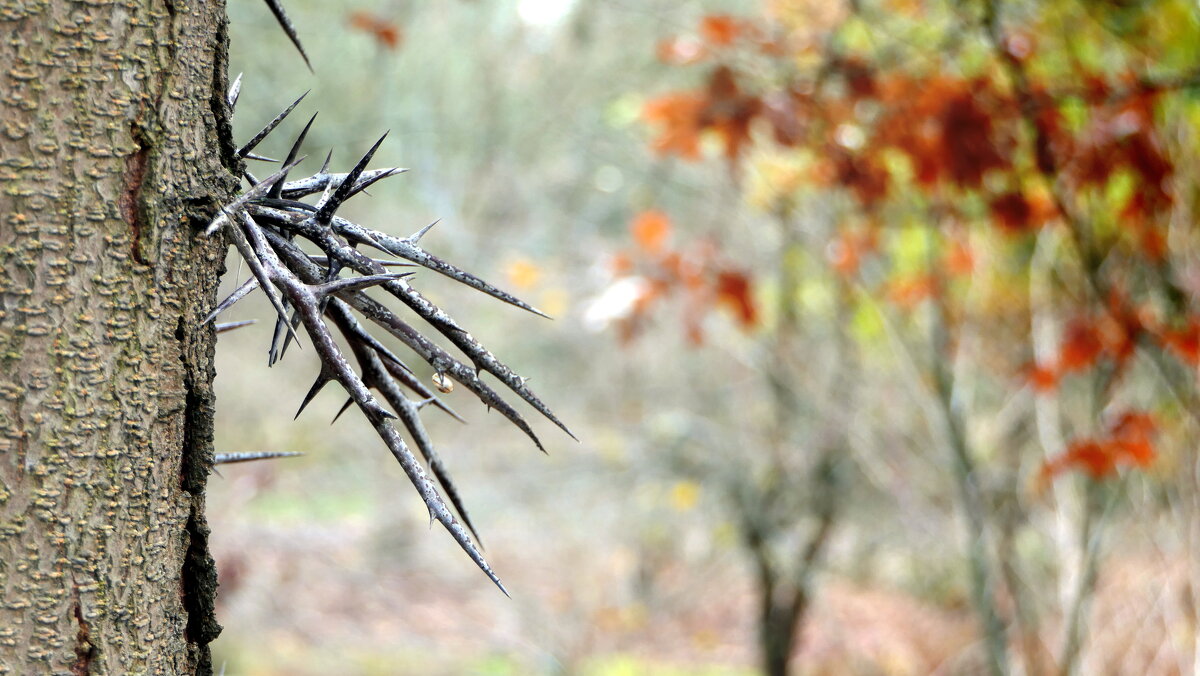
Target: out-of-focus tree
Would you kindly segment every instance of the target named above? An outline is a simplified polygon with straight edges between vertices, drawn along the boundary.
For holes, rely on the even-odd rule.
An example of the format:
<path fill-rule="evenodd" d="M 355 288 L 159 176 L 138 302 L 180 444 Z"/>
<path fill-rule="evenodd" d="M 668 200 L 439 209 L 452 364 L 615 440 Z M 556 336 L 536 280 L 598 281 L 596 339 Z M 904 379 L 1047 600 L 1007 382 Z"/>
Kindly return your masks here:
<path fill-rule="evenodd" d="M 705 15 L 693 35 L 671 37 L 659 45 L 659 59 L 703 72 L 697 88 L 657 95 L 643 109 L 656 153 L 692 161 L 719 156 L 728 163 L 730 181 L 777 225 L 774 232 L 747 232 L 737 223 L 721 230 L 721 240 L 684 252 L 669 250 L 665 215 L 643 213 L 632 227 L 638 255 L 616 257 L 613 282 L 600 305 L 628 337 L 658 314 L 672 290 L 684 299 L 687 335 L 698 342 L 701 312 L 714 304 L 728 306 L 742 325 L 756 328 L 756 358 L 775 417 L 767 425 L 747 414 L 746 401 L 732 404 L 744 426 L 762 434 L 737 455 L 718 434 L 701 434 L 676 463 L 705 482 L 729 485 L 730 504 L 760 577 L 763 662 L 770 674 L 785 673 L 811 573 L 840 502 L 836 473 L 852 430 L 890 424 L 857 418 L 851 406 L 874 411 L 906 403 L 870 401 L 871 389 L 890 374 L 856 367 L 855 352 L 893 347 L 892 374 L 907 383 L 914 404 L 913 451 L 929 445 L 944 453 L 943 484 L 963 525 L 963 557 L 984 651 L 973 658 L 993 672 L 1070 673 L 1086 666 L 1085 619 L 1104 549 L 1104 535 L 1122 499 L 1155 463 L 1194 469 L 1186 441 L 1198 431 L 1196 369 L 1200 363 L 1196 235 L 1189 225 L 1194 197 L 1196 51 L 1200 41 L 1196 9 L 1184 3 L 820 2 L 777 0 L 750 16 Z M 1153 482 L 1181 529 L 1195 522 L 1196 475 L 1190 470 Z M 1024 536 L 1051 550 L 1060 592 L 1039 586 L 1038 563 L 1016 546 Z M 729 262 L 746 237 L 772 242 L 773 259 Z M 770 300 L 773 310 L 760 320 L 756 300 Z M 772 540 L 791 544 L 789 554 L 772 550 Z M 815 312 L 805 293 L 828 300 Z"/>
<path fill-rule="evenodd" d="M 835 313 L 818 322 L 803 323 L 794 302 L 806 280 L 821 279 L 836 286 L 839 306 L 849 302 L 849 286 L 832 276 L 805 272 L 812 269 L 807 252 L 826 235 L 805 231 L 804 225 L 819 226 L 821 219 L 800 218 L 792 205 L 779 204 L 771 219 L 782 245 L 770 263 L 752 267 L 735 261 L 713 235 L 682 246 L 672 244 L 670 219 L 660 211 L 644 211 L 631 222 L 632 250 L 615 255 L 609 264 L 618 279 L 592 306 L 592 313 L 612 317 L 623 340 L 634 340 L 660 301 L 678 296 L 684 307 L 680 317 L 688 341 L 698 348 L 705 340 L 704 322 L 713 309 L 724 310 L 748 336 L 719 341 L 731 363 L 743 360 L 744 366 L 720 372 L 750 384 L 706 393 L 689 404 L 706 409 L 675 434 L 674 450 L 663 457 L 663 464 L 697 486 L 714 488 L 753 568 L 756 590 L 758 639 L 764 667 L 771 674 L 784 674 L 809 605 L 811 583 L 836 522 L 839 505 L 838 476 L 846 450 L 854 362 L 843 313 Z M 769 277 L 777 287 L 769 314 L 761 310 L 753 292 L 755 277 Z M 718 233 L 729 238 L 732 229 Z"/>

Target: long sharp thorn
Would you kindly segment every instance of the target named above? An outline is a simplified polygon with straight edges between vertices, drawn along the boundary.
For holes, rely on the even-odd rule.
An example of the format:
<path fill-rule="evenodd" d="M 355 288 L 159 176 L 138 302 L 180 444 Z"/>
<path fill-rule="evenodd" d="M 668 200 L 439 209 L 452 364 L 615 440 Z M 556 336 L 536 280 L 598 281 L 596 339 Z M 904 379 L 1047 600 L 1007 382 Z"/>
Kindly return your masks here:
<path fill-rule="evenodd" d="M 296 30 L 284 10 L 279 0 L 265 0 L 268 6 L 286 35 L 296 48 L 302 57 L 310 72 L 314 72 L 308 57 L 300 41 Z"/>
<path fill-rule="evenodd" d="M 273 131 L 278 124 L 284 120 L 307 95 L 310 91 L 307 91 L 281 112 L 244 145 L 239 149 L 237 153 L 239 157 L 245 157 L 247 153 L 254 149 L 263 139 Z"/>
<path fill-rule="evenodd" d="M 437 219 L 422 228 L 417 232 L 408 238 L 407 238 L 412 244 L 417 244 L 424 235 L 436 225 L 440 222 L 441 219 Z"/>
<path fill-rule="evenodd" d="M 214 454 L 214 459 L 213 464 L 227 464 L 269 459 L 296 457 L 304 455 L 300 452 L 270 451 L 265 451 L 261 452 L 244 452 L 222 453 Z"/>
<path fill-rule="evenodd" d="M 327 384 L 334 378 L 323 368 L 306 394 L 295 415 L 293 420 L 297 419 L 302 412 L 322 389 Z"/>
<path fill-rule="evenodd" d="M 328 224 L 337 208 L 351 193 L 358 179 L 377 150 L 389 133 L 385 132 L 362 157 L 342 182 L 338 184 L 337 188 L 329 199 L 324 202 L 318 210 L 314 218 L 318 223 Z"/>
<path fill-rule="evenodd" d="M 257 322 L 256 318 L 247 320 L 237 321 L 232 322 L 216 324 L 214 328 L 216 333 L 219 334 L 227 332 L 253 324 Z"/>
<path fill-rule="evenodd" d="M 353 397 L 347 399 L 345 403 L 341 406 L 333 418 L 330 423 L 331 425 L 337 421 L 340 417 L 353 403 Z"/>
<path fill-rule="evenodd" d="M 305 138 L 318 113 L 314 113 L 304 127 L 294 142 L 290 150 L 284 163 L 289 164 L 294 161 Z M 286 179 L 286 175 L 275 182 L 267 195 L 271 198 L 281 198 L 282 192 Z"/>
<path fill-rule="evenodd" d="M 448 471 L 435 449 L 419 417 L 417 406 L 406 400 L 393 403 L 393 407 L 400 404 L 397 408 L 403 423 L 408 430 L 419 450 L 425 458 L 431 472 L 441 485 L 446 496 L 464 524 L 481 548 L 483 547 L 482 539 L 471 520 L 461 496 Z M 397 391 L 393 393 L 400 398 L 404 396 Z"/>
<path fill-rule="evenodd" d="M 213 321 L 220 313 L 226 310 L 258 287 L 259 283 L 257 279 L 252 277 L 238 287 L 233 293 L 220 303 L 217 306 L 201 323 L 201 326 Z M 239 259 L 239 265 L 243 262 Z"/>
<path fill-rule="evenodd" d="M 326 174 L 328 170 L 331 161 L 332 153 L 332 149 L 330 149 L 327 154 L 327 156 L 322 164 L 318 174 Z"/>
<path fill-rule="evenodd" d="M 239 73 L 227 91 L 226 101 L 231 110 L 235 107 L 240 95 L 243 73 Z"/>
<path fill-rule="evenodd" d="M 271 163 L 276 163 L 280 162 L 280 160 L 260 155 L 252 152 L 245 153 L 244 159 L 253 160 L 266 162 Z"/>
<path fill-rule="evenodd" d="M 293 315 L 292 320 L 292 326 L 293 332 L 289 332 L 284 338 L 284 341 L 279 354 L 279 359 L 283 358 L 289 346 L 293 341 L 292 336 L 295 335 L 294 330 L 298 327 L 300 320 L 298 313 Z"/>
<path fill-rule="evenodd" d="M 507 595 L 507 591 L 497 576 L 472 540 L 469 533 L 453 515 L 438 492 L 433 482 L 425 475 L 418 462 L 393 426 L 389 424 L 377 423 L 375 427 L 421 496 L 427 507 L 450 533 L 462 549 L 501 591 Z"/>
<path fill-rule="evenodd" d="M 290 326 L 290 319 L 285 315 L 276 318 L 272 339 L 268 355 L 268 366 L 272 366 L 279 360 L 280 356 L 278 349 L 285 333 Z M 286 297 L 283 301 L 285 311 L 289 307 Z"/>

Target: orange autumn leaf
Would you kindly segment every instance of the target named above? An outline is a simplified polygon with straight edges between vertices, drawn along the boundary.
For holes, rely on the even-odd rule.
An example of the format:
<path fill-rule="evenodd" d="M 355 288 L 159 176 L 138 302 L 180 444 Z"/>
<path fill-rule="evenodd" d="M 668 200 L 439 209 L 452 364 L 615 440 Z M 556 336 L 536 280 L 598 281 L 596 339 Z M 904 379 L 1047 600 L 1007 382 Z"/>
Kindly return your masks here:
<path fill-rule="evenodd" d="M 989 208 L 997 226 L 1003 231 L 1013 234 L 1019 234 L 1027 232 L 1036 227 L 1034 207 L 1028 199 L 1020 192 L 1011 191 L 1002 194 L 992 199 L 989 204 Z"/>
<path fill-rule="evenodd" d="M 944 265 L 949 274 L 956 277 L 967 276 L 973 272 L 975 265 L 974 255 L 969 244 L 961 239 L 954 239 L 950 243 L 944 257 Z"/>
<path fill-rule="evenodd" d="M 848 233 L 842 232 L 837 235 L 834 240 L 830 242 L 826 250 L 826 257 L 833 269 L 841 275 L 848 277 L 854 275 L 858 270 L 860 263 L 860 252 L 859 239 Z"/>
<path fill-rule="evenodd" d="M 1144 329 L 1136 315 L 1123 313 L 1106 316 L 1100 324 L 1100 334 L 1105 352 L 1117 365 L 1122 366 L 1132 357 L 1136 350 L 1138 338 Z"/>
<path fill-rule="evenodd" d="M 1166 347 L 1185 363 L 1191 366 L 1200 365 L 1200 323 L 1193 319 L 1188 325 L 1181 329 L 1167 331 L 1162 334 L 1162 341 Z"/>
<path fill-rule="evenodd" d="M 700 25 L 700 35 L 708 42 L 716 46 L 728 46 L 732 44 L 741 32 L 739 24 L 733 17 L 726 15 L 710 15 L 703 18 Z"/>
<path fill-rule="evenodd" d="M 631 224 L 631 232 L 634 240 L 641 249 L 649 253 L 659 253 L 663 251 L 671 229 L 669 218 L 662 211 L 650 210 L 641 213 L 636 216 Z"/>
<path fill-rule="evenodd" d="M 618 252 L 610 257 L 608 264 L 609 270 L 613 276 L 623 276 L 629 274 L 633 271 L 634 265 L 630 256 L 624 252 Z"/>
<path fill-rule="evenodd" d="M 1151 441 L 1157 432 L 1157 425 L 1152 416 L 1146 412 L 1130 411 L 1120 416 L 1112 428 L 1114 450 L 1127 457 L 1136 465 L 1145 466 L 1152 462 L 1156 454 Z"/>
<path fill-rule="evenodd" d="M 1087 369 L 1095 363 L 1103 351 L 1103 345 L 1098 331 L 1094 325 L 1085 319 L 1076 319 L 1069 322 L 1064 332 L 1059 359 L 1060 369 L 1063 373 L 1067 373 Z"/>
<path fill-rule="evenodd" d="M 743 329 L 749 329 L 756 325 L 758 320 L 758 311 L 754 302 L 751 282 L 748 276 L 740 272 L 732 271 L 723 271 L 717 276 L 716 287 L 717 301 L 726 305 L 731 308 Z"/>
<path fill-rule="evenodd" d="M 1157 262 L 1161 262 L 1165 260 L 1167 252 L 1167 243 L 1163 233 L 1152 225 L 1147 225 L 1141 226 L 1139 236 L 1139 244 L 1142 251 L 1150 260 Z"/>
<path fill-rule="evenodd" d="M 882 163 L 876 156 L 868 154 L 853 155 L 836 146 L 829 149 L 834 165 L 835 180 L 842 185 L 851 190 L 863 205 L 869 207 L 877 203 L 887 196 L 889 189 L 889 175 Z"/>
<path fill-rule="evenodd" d="M 1047 480 L 1070 469 L 1081 469 L 1094 479 L 1102 479 L 1114 474 L 1119 465 L 1124 464 L 1145 467 L 1157 457 L 1151 441 L 1157 432 L 1157 425 L 1150 414 L 1139 411 L 1127 411 L 1120 416 L 1110 425 L 1108 437 L 1103 439 L 1080 439 L 1072 442 L 1062 454 L 1045 462 L 1041 471 L 1042 477 Z"/>
<path fill-rule="evenodd" d="M 982 106 L 977 92 L 964 88 L 957 91 L 943 106 L 939 120 L 942 129 L 941 158 L 949 178 L 960 185 L 968 187 L 979 187 L 986 172 L 993 169 L 1006 169 L 1009 162 L 997 147 L 993 135 L 994 119 L 992 114 Z"/>
<path fill-rule="evenodd" d="M 888 284 L 886 295 L 891 302 L 904 309 L 912 309 L 923 301 L 936 295 L 936 281 L 932 275 L 920 275 L 913 277 L 894 281 Z"/>
<path fill-rule="evenodd" d="M 736 73 L 727 66 L 722 65 L 713 70 L 708 83 L 706 104 L 702 119 L 704 128 L 713 130 L 723 138 L 726 157 L 731 160 L 737 159 L 741 154 L 742 148 L 750 142 L 750 125 L 763 111 L 762 101 L 757 97 L 744 93 L 738 83 Z"/>
<path fill-rule="evenodd" d="M 1063 454 L 1045 463 L 1042 470 L 1042 474 L 1050 478 L 1071 469 L 1081 469 L 1094 479 L 1102 479 L 1116 471 L 1116 457 L 1106 445 L 1090 439 L 1072 441 Z"/>
<path fill-rule="evenodd" d="M 1027 366 L 1025 375 L 1028 382 L 1035 392 L 1042 393 L 1048 392 L 1056 388 L 1059 382 L 1059 375 L 1056 369 L 1051 367 L 1032 364 Z"/>
<path fill-rule="evenodd" d="M 387 20 L 377 15 L 363 11 L 357 11 L 349 14 L 349 25 L 353 28 L 363 31 L 369 34 L 380 44 L 390 50 L 398 49 L 402 36 L 401 28 L 394 22 Z"/>
<path fill-rule="evenodd" d="M 686 159 L 693 160 L 699 159 L 700 155 L 699 137 L 702 130 L 701 118 L 706 106 L 706 99 L 702 96 L 691 92 L 668 94 L 651 100 L 645 104 L 642 113 L 644 119 L 649 123 L 658 127 L 660 134 L 650 142 L 653 150 L 660 154 L 677 154 Z"/>

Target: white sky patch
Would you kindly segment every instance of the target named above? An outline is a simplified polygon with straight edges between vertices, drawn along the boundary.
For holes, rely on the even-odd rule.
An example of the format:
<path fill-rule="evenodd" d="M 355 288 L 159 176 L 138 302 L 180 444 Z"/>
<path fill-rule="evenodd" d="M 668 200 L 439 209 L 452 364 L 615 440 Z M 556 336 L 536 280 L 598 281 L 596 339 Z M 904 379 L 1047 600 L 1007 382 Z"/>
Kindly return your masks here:
<path fill-rule="evenodd" d="M 534 28 L 546 30 L 554 28 L 567 17 L 574 5 L 574 0 L 519 0 L 517 4 L 517 13 L 521 21 Z"/>
<path fill-rule="evenodd" d="M 619 280 L 612 284 L 590 303 L 584 313 L 583 321 L 586 329 L 593 332 L 598 332 L 606 328 L 615 321 L 627 318 L 632 314 L 638 301 L 650 292 L 650 284 L 640 277 L 628 277 Z"/>

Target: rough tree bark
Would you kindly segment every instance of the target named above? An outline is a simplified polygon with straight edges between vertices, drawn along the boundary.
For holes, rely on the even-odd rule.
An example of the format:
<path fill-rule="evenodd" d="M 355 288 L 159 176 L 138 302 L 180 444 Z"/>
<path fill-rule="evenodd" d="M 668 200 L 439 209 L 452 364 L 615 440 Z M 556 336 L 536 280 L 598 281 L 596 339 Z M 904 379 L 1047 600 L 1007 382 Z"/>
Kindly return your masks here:
<path fill-rule="evenodd" d="M 216 577 L 206 543 L 204 489 L 211 456 L 213 332 L 196 326 L 213 304 L 225 246 L 196 238 L 196 225 L 237 187 L 230 172 L 233 154 L 224 99 L 226 44 L 224 2 L 191 0 L 0 0 L 0 331 L 0 674 L 208 673 L 208 643 L 220 632 L 211 612 Z"/>

